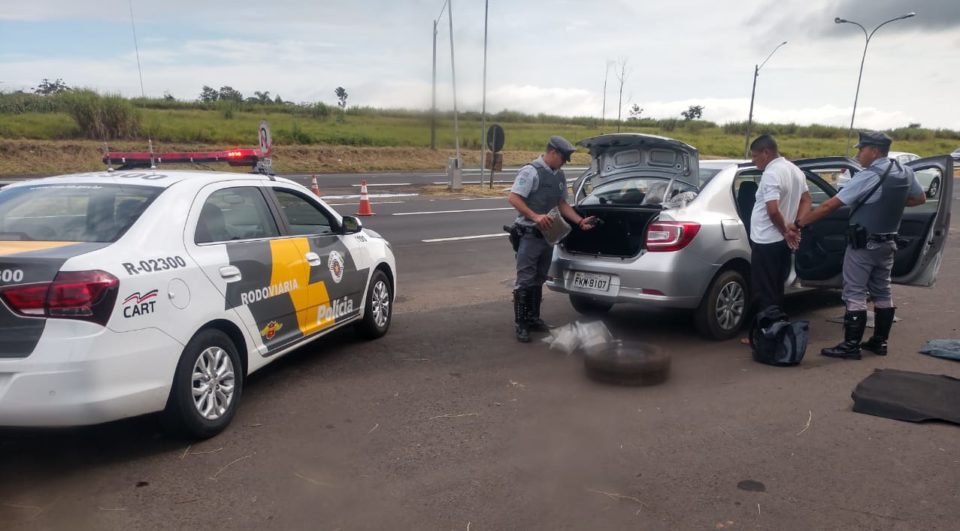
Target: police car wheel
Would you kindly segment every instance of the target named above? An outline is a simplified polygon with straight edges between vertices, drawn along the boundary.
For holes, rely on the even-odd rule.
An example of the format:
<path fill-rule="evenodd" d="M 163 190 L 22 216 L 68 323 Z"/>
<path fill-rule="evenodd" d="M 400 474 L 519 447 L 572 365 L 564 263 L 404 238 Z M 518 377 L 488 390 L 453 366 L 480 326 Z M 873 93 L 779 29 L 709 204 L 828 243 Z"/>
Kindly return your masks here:
<path fill-rule="evenodd" d="M 700 305 L 695 312 L 694 321 L 696 328 L 701 335 L 710 339 L 719 340 L 725 340 L 734 337 L 742 327 L 746 318 L 749 301 L 749 288 L 744 277 L 740 272 L 731 269 L 721 272 L 710 285 Z"/>
<path fill-rule="evenodd" d="M 243 370 L 235 346 L 229 337 L 219 330 L 207 329 L 196 334 L 184 349 L 177 367 L 171 392 L 165 412 L 166 424 L 175 431 L 192 438 L 203 439 L 212 437 L 225 429 L 235 415 L 241 396 L 243 380 Z"/>
<path fill-rule="evenodd" d="M 579 313 L 585 315 L 601 315 L 610 311 L 614 303 L 602 301 L 585 296 L 571 294 L 569 297 L 572 307 Z"/>
<path fill-rule="evenodd" d="M 375 339 L 383 336 L 388 331 L 392 316 L 393 293 L 388 278 L 383 271 L 378 270 L 373 274 L 365 302 L 364 317 L 357 325 L 357 329 L 360 335 L 368 339 Z"/>

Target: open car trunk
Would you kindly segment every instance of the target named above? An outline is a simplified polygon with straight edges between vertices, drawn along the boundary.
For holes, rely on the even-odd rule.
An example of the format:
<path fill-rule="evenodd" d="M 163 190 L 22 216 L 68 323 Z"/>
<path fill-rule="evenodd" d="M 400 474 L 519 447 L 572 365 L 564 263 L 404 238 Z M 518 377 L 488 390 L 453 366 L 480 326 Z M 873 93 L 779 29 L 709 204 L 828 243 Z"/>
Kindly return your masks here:
<path fill-rule="evenodd" d="M 574 227 L 572 231 L 561 244 L 562 248 L 568 252 L 611 257 L 629 258 L 638 255 L 644 248 L 646 229 L 649 223 L 657 218 L 661 212 L 660 208 L 591 206 L 581 206 L 576 209 L 584 216 L 596 216 L 604 222 L 589 231 L 582 231 Z"/>

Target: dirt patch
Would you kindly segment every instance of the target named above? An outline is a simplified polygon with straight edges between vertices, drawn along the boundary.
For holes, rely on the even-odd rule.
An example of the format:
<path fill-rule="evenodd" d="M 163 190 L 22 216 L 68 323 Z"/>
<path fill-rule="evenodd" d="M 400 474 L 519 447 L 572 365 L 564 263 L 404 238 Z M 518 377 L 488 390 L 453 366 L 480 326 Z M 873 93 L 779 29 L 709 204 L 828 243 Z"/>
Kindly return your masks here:
<path fill-rule="evenodd" d="M 454 150 L 432 150 L 428 148 L 379 147 L 359 147 L 324 145 L 305 146 L 276 146 L 273 158 L 274 169 L 279 173 L 337 173 L 391 171 L 445 171 L 448 159 L 455 155 Z M 59 141 L 1 140 L 0 145 L 0 175 L 46 175 L 100 170 L 105 167 L 101 161 L 104 144 L 96 141 Z M 202 144 L 154 144 L 154 152 L 219 150 L 237 146 L 217 146 Z M 504 166 L 515 166 L 523 164 L 537 157 L 540 152 L 513 151 L 504 153 Z M 110 151 L 148 151 L 147 143 L 118 142 L 109 144 Z M 245 172 L 248 168 L 238 168 L 217 164 L 193 165 L 180 164 L 164 166 Z M 478 167 L 480 153 L 461 151 L 464 167 Z M 589 164 L 589 154 L 576 153 L 572 163 L 579 165 Z"/>

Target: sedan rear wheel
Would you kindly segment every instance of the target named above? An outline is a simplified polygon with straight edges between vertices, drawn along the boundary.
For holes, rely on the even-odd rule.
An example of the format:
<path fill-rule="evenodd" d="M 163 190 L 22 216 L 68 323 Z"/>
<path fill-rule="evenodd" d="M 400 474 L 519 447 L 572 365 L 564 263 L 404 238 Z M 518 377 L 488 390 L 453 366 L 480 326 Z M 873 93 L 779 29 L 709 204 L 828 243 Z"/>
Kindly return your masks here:
<path fill-rule="evenodd" d="M 243 380 L 242 366 L 234 344 L 228 336 L 219 330 L 207 329 L 194 336 L 185 348 L 177 367 L 171 392 L 165 412 L 167 424 L 189 437 L 203 439 L 211 437 L 223 431 L 235 415 L 241 395 Z"/>
<path fill-rule="evenodd" d="M 935 178 L 929 186 L 926 194 L 928 198 L 935 198 L 939 196 L 940 190 L 940 179 Z"/>
<path fill-rule="evenodd" d="M 695 324 L 698 332 L 711 339 L 722 340 L 734 337 L 742 327 L 747 314 L 749 298 L 749 289 L 742 274 L 734 270 L 727 270 L 718 275 L 711 284 L 700 306 L 695 312 Z"/>

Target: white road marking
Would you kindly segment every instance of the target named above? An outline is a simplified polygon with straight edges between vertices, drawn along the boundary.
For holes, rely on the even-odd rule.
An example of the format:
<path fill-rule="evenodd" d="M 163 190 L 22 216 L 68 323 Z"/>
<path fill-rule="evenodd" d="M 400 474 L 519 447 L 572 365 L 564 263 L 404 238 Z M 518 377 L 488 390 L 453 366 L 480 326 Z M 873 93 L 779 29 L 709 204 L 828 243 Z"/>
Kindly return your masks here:
<path fill-rule="evenodd" d="M 502 207 L 500 208 L 492 208 L 472 209 L 437 211 L 404 212 L 398 213 L 394 213 L 391 215 L 398 216 L 417 215 L 440 214 L 475 212 L 493 211 L 514 210 L 514 207 Z"/>
<path fill-rule="evenodd" d="M 372 199 L 385 198 L 411 197 L 420 195 L 417 193 L 396 193 L 392 194 L 388 193 L 383 193 L 381 194 L 368 194 L 368 198 Z M 358 194 L 351 194 L 347 195 L 324 195 L 320 197 L 325 201 L 329 199 L 358 199 L 362 196 Z"/>
<path fill-rule="evenodd" d="M 368 187 L 372 187 L 401 186 L 410 186 L 413 184 L 408 182 L 406 183 L 367 183 L 366 186 Z M 350 186 L 358 188 L 364 185 L 358 184 L 353 184 Z"/>
<path fill-rule="evenodd" d="M 447 238 L 427 239 L 421 240 L 422 242 L 427 243 L 444 242 L 464 240 L 484 239 L 509 236 L 507 233 L 498 233 L 496 234 L 490 234 Z"/>

